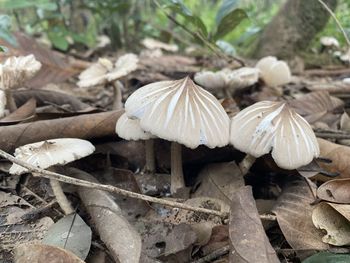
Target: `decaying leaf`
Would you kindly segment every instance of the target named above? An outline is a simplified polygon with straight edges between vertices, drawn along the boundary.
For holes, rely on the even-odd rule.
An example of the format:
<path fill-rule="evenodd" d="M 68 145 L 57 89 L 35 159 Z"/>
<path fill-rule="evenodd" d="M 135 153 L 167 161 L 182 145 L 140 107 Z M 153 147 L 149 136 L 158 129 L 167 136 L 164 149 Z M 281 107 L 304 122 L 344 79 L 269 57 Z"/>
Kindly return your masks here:
<path fill-rule="evenodd" d="M 84 205 L 89 213 L 102 241 L 104 242 L 112 256 L 117 261 L 129 263 L 138 263 L 141 255 L 141 238 L 134 228 L 124 217 L 121 210 L 112 198 L 112 196 L 105 192 L 100 190 L 94 190 L 81 187 L 78 189 L 78 193 Z M 77 178 L 94 182 L 98 182 L 93 176 L 78 169 L 70 168 L 69 173 L 70 175 Z"/>
<path fill-rule="evenodd" d="M 320 186 L 317 190 L 317 194 L 318 198 L 319 198 L 326 201 L 345 204 L 350 204 L 350 179 L 346 178 L 348 179 L 336 179 L 326 182 Z"/>
<path fill-rule="evenodd" d="M 329 252 L 320 252 L 304 260 L 302 263 L 343 263 L 350 262 L 350 254 L 337 254 Z"/>
<path fill-rule="evenodd" d="M 246 186 L 239 189 L 236 193 L 236 198 L 232 200 L 231 208 L 229 232 L 233 249 L 230 255 L 231 259 L 231 262 L 256 262 L 267 263 L 280 262 L 266 235 L 259 216 L 252 193 L 252 190 L 250 186 Z"/>
<path fill-rule="evenodd" d="M 115 124 L 117 120 L 122 113 L 122 111 L 111 111 L 111 112 L 91 114 L 82 115 L 73 117 L 33 122 L 33 123 L 20 124 L 8 126 L 0 127 L 0 134 L 2 134 L 2 140 L 0 140 L 0 148 L 5 151 L 11 152 L 17 147 L 26 144 L 50 139 L 66 137 L 67 138 L 75 138 L 88 139 L 106 136 L 115 136 Z"/>
<path fill-rule="evenodd" d="M 92 232 L 90 228 L 83 220 L 78 214 L 72 214 L 64 217 L 51 226 L 42 241 L 43 245 L 44 244 L 55 246 L 68 250 L 83 260 L 86 258 L 89 252 L 91 244 Z"/>
<path fill-rule="evenodd" d="M 321 167 L 326 170 L 333 173 L 339 173 L 339 176 L 337 178 L 350 178 L 350 147 L 337 144 L 328 141 L 323 139 L 318 138 L 317 140 L 319 144 L 320 150 L 320 156 L 329 159 L 333 162 L 329 163 L 320 163 Z"/>
<path fill-rule="evenodd" d="M 193 196 L 196 197 L 204 196 L 207 197 L 216 198 L 222 200 L 227 204 L 230 204 L 235 197 L 236 192 L 240 187 L 244 186 L 244 179 L 239 168 L 235 162 L 229 162 L 225 163 L 221 163 L 211 164 L 205 167 L 199 174 L 195 188 L 197 188 Z"/>
<path fill-rule="evenodd" d="M 284 188 L 281 195 L 278 199 L 273 211 L 276 214 L 278 223 L 289 245 L 294 249 L 309 249 L 324 250 L 328 248 L 328 245 L 322 242 L 323 233 L 314 227 L 311 219 L 313 207 L 311 204 L 315 201 L 310 189 L 311 185 L 310 186 L 304 181 L 299 180 L 299 181 L 292 182 Z"/>
<path fill-rule="evenodd" d="M 350 205 L 344 205 L 334 204 L 323 202 L 315 207 L 312 213 L 312 220 L 314 225 L 318 228 L 326 231 L 325 235 L 322 237 L 322 241 L 329 244 L 337 246 L 342 246 L 350 244 L 350 220 L 349 222 L 350 214 Z"/>
<path fill-rule="evenodd" d="M 40 262 L 61 263 L 85 263 L 72 253 L 68 251 L 58 247 L 48 245 L 31 243 L 26 243 L 16 247 L 15 252 L 15 263 L 22 263 L 35 262 L 42 263 Z"/>
<path fill-rule="evenodd" d="M 15 124 L 24 121 L 28 121 L 34 118 L 36 106 L 36 101 L 33 97 L 16 110 L 7 116 L 1 119 L 0 121 L 0 125 L 4 125 Z"/>

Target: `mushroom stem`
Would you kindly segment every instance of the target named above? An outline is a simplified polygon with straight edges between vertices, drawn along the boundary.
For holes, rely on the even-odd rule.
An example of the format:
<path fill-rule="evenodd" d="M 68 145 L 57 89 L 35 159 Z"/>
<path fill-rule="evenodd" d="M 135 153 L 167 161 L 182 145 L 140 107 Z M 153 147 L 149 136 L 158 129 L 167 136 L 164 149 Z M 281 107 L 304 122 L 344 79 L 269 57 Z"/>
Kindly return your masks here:
<path fill-rule="evenodd" d="M 145 153 L 146 163 L 145 168 L 146 172 L 150 173 L 154 173 L 156 169 L 155 161 L 154 144 L 154 140 L 152 139 L 150 139 L 145 141 Z"/>
<path fill-rule="evenodd" d="M 57 202 L 64 213 L 66 215 L 72 214 L 74 211 L 69 201 L 64 193 L 61 185 L 60 182 L 54 179 L 50 179 L 50 184 L 54 194 Z M 47 170 L 49 170 L 53 172 L 56 172 L 56 169 L 52 167 Z"/>
<path fill-rule="evenodd" d="M 123 85 L 120 81 L 116 81 L 112 83 L 114 96 L 113 99 L 113 107 L 112 105 L 113 110 L 123 109 L 122 97 L 122 93 Z"/>
<path fill-rule="evenodd" d="M 229 88 L 227 87 L 225 87 L 224 90 L 224 92 L 227 98 L 232 99 L 233 99 L 233 97 Z"/>
<path fill-rule="evenodd" d="M 171 187 L 170 189 L 172 194 L 174 194 L 180 189 L 185 187 L 185 185 L 182 166 L 182 149 L 181 145 L 175 142 L 172 142 L 171 145 Z"/>
<path fill-rule="evenodd" d="M 249 154 L 247 154 L 243 160 L 239 163 L 239 167 L 243 176 L 246 175 L 254 163 L 256 159 L 255 157 Z"/>
<path fill-rule="evenodd" d="M 17 110 L 17 106 L 13 97 L 12 92 L 10 89 L 7 89 L 3 92 L 5 92 L 6 100 L 6 108 L 11 112 L 15 112 L 13 111 Z"/>

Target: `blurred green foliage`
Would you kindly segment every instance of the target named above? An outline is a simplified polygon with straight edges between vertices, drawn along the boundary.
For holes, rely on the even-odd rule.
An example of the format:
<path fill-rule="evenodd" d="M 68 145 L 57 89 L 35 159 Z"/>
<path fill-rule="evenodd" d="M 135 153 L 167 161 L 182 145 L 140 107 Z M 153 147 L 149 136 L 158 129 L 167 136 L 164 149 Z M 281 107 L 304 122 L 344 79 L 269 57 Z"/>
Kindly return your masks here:
<path fill-rule="evenodd" d="M 0 37 L 15 45 L 15 40 L 11 34 L 10 30 L 15 31 L 20 30 L 48 41 L 59 50 L 66 51 L 70 48 L 91 48 L 96 45 L 98 36 L 103 34 L 110 36 L 113 48 L 137 49 L 141 40 L 146 37 L 154 37 L 166 42 L 174 42 L 183 47 L 191 45 L 209 46 L 222 49 L 225 53 L 235 54 L 236 49 L 241 55 L 245 53 L 267 23 L 271 20 L 285 0 L 165 0 L 27 0 L 0 0 L 0 10 L 7 15 L 0 15 Z M 350 0 L 340 0 L 336 14 L 346 31 L 350 34 Z M 343 37 L 332 19 L 324 31 L 318 34 L 335 36 L 340 42 L 344 43 Z M 318 40 L 316 39 L 313 46 L 318 45 Z"/>

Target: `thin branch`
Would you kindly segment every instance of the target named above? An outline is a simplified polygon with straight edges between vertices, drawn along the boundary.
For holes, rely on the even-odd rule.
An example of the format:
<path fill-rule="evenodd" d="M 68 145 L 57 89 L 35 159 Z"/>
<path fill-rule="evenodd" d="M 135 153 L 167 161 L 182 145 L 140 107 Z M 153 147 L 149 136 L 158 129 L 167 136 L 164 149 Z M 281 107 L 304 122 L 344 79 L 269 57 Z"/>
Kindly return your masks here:
<path fill-rule="evenodd" d="M 222 247 L 214 251 L 207 255 L 206 256 L 194 261 L 191 262 L 193 263 L 200 263 L 211 262 L 216 259 L 229 253 L 230 249 L 230 245 L 229 245 Z"/>
<path fill-rule="evenodd" d="M 335 21 L 337 25 L 341 31 L 344 36 L 345 40 L 346 40 L 347 44 L 349 47 L 350 49 L 350 41 L 347 35 L 347 34 L 344 29 L 340 22 L 337 18 L 333 11 L 329 8 L 325 2 L 322 1 L 324 0 L 318 0 L 321 5 L 326 9 Z"/>

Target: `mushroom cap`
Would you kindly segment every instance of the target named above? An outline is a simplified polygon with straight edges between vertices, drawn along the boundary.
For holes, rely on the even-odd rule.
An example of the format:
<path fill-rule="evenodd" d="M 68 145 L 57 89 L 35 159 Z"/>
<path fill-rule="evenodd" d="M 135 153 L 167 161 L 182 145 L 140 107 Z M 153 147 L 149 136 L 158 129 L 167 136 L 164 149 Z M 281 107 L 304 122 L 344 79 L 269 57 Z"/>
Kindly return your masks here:
<path fill-rule="evenodd" d="M 106 77 L 107 72 L 111 70 L 113 67 L 113 65 L 111 61 L 105 58 L 99 58 L 97 62 L 92 64 L 92 65 L 82 72 L 80 73 L 79 78 L 77 85 L 82 88 L 86 88 L 95 86 L 99 85 L 103 85 L 107 82 Z"/>
<path fill-rule="evenodd" d="M 85 140 L 72 138 L 62 138 L 58 139 L 55 139 L 43 141 L 25 145 L 17 148 L 16 149 L 14 154 L 17 159 L 24 161 L 39 168 L 45 169 L 52 166 L 57 165 L 64 165 L 87 156 L 94 152 L 95 148 L 90 142 Z M 16 164 L 13 164 L 10 169 L 8 173 L 19 175 L 27 172 L 27 169 Z"/>
<path fill-rule="evenodd" d="M 154 50 L 155 49 L 160 49 L 171 52 L 177 52 L 178 50 L 178 46 L 174 44 L 168 44 L 152 38 L 144 38 L 141 43 L 148 49 Z"/>
<path fill-rule="evenodd" d="M 138 66 L 139 59 L 138 59 L 137 55 L 130 53 L 128 53 L 118 58 L 118 60 L 116 61 L 114 69 L 106 75 L 108 81 L 114 81 L 123 77 L 136 70 Z"/>
<path fill-rule="evenodd" d="M 276 57 L 269 56 L 263 58 L 257 62 L 256 66 L 260 71 L 261 76 L 267 86 L 271 86 L 272 87 L 289 83 L 291 80 L 291 74 L 290 69 L 287 63 L 283 61 L 278 61 Z"/>
<path fill-rule="evenodd" d="M 41 63 L 35 59 L 34 55 L 30 55 L 26 56 L 13 57 L 9 57 L 4 63 L 5 64 L 0 65 L 0 89 L 8 89 L 15 88 L 19 87 L 34 76 L 41 68 Z"/>
<path fill-rule="evenodd" d="M 132 119 L 127 117 L 126 113 L 123 113 L 119 118 L 116 124 L 116 132 L 118 136 L 126 140 L 147 140 L 152 138 L 156 137 L 151 134 L 147 132 L 146 132 L 140 127 L 140 123 L 139 119 Z"/>
<path fill-rule="evenodd" d="M 178 142 L 190 148 L 195 148 L 201 145 L 205 145 L 211 148 L 224 146 L 228 144 L 229 136 L 229 118 L 225 111 L 217 99 L 210 93 L 196 84 L 188 77 L 182 79 L 173 81 L 162 81 L 153 83 L 140 88 L 131 95 L 127 100 L 125 104 L 125 109 L 128 117 L 140 119 L 140 125 L 142 129 L 166 140 Z"/>
<path fill-rule="evenodd" d="M 226 80 L 225 75 L 223 72 L 219 71 L 220 72 L 204 71 L 200 71 L 202 72 L 197 72 L 194 77 L 195 82 L 206 89 L 211 90 L 215 90 L 225 88 L 226 84 Z"/>
<path fill-rule="evenodd" d="M 239 150 L 249 154 L 257 158 L 272 151 L 272 156 L 278 166 L 282 168 L 292 170 L 307 164 L 311 162 L 314 158 L 319 156 L 320 152 L 318 144 L 314 133 L 310 125 L 285 102 L 279 102 L 263 101 L 254 104 L 238 113 L 232 120 L 231 127 L 230 142 Z"/>
<path fill-rule="evenodd" d="M 233 89 L 242 89 L 250 86 L 258 82 L 260 70 L 256 68 L 244 67 L 241 68 L 230 72 L 230 73 L 226 74 L 226 80 L 229 87 Z"/>
<path fill-rule="evenodd" d="M 327 36 L 325 36 L 320 38 L 320 43 L 324 46 L 328 47 L 335 46 L 333 47 L 338 47 L 340 46 L 338 40 L 336 38 Z"/>

